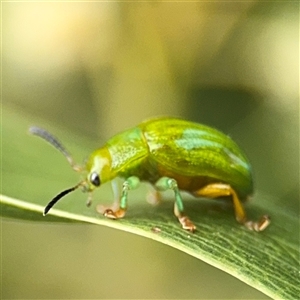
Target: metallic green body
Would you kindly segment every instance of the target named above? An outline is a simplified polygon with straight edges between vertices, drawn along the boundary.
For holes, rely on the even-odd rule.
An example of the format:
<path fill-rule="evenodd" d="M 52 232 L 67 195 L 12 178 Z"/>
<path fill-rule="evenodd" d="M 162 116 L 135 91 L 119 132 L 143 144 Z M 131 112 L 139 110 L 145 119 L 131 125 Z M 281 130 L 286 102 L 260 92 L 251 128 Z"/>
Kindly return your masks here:
<path fill-rule="evenodd" d="M 87 163 L 86 168 L 89 173 L 98 172 L 102 183 L 109 181 L 116 177 L 124 177 L 137 176 L 140 180 L 149 182 L 153 184 L 161 177 L 165 176 L 176 179 L 179 189 L 187 191 L 193 194 L 198 190 L 210 183 L 228 183 L 243 200 L 253 191 L 251 168 L 246 157 L 234 141 L 230 138 L 217 130 L 207 126 L 175 118 L 157 118 L 142 123 L 138 126 L 116 135 L 112 138 L 101 148 L 92 153 Z"/>

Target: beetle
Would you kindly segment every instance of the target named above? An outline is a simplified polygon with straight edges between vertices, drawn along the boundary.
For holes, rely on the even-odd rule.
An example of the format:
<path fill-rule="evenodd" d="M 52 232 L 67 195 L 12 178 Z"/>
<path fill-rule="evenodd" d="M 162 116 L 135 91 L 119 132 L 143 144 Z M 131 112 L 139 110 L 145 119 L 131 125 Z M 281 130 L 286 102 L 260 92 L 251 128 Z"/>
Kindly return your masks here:
<path fill-rule="evenodd" d="M 248 220 L 242 203 L 253 193 L 253 183 L 251 167 L 244 153 L 230 137 L 211 127 L 177 118 L 162 117 L 148 120 L 135 127 L 118 134 L 107 141 L 103 146 L 92 153 L 83 166 L 76 165 L 68 151 L 64 147 L 55 137 L 45 130 L 37 127 L 31 127 L 29 132 L 42 138 L 51 144 L 64 154 L 74 171 L 86 173 L 85 179 L 81 181 L 75 186 L 63 191 L 53 198 L 44 209 L 45 216 L 54 204 L 67 194 L 79 188 L 88 193 L 87 205 L 90 205 L 94 189 L 109 181 L 112 181 L 114 196 L 118 198 L 118 204 L 116 208 L 107 208 L 102 211 L 106 218 L 117 219 L 124 217 L 127 209 L 128 195 L 129 191 L 137 188 L 141 180 L 150 182 L 158 193 L 162 191 L 172 190 L 175 198 L 174 213 L 183 228 L 194 233 L 196 227 L 186 214 L 180 190 L 186 191 L 197 197 L 215 198 L 228 196 L 232 199 L 236 220 L 251 230 L 260 231 L 264 230 L 270 223 L 269 217 L 265 215 L 257 222 Z M 119 177 L 124 179 L 121 193 L 119 198 L 119 192 L 116 188 L 116 180 Z"/>

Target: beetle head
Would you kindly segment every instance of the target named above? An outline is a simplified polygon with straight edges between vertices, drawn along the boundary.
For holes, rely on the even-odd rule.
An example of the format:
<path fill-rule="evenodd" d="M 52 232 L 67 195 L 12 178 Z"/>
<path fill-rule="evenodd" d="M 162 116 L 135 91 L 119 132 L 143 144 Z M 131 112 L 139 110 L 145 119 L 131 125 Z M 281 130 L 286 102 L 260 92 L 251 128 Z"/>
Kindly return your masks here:
<path fill-rule="evenodd" d="M 99 149 L 98 149 L 92 153 L 86 163 L 86 169 L 88 173 L 87 175 L 86 182 L 87 183 L 86 187 L 87 191 L 91 191 L 100 186 L 101 184 L 106 182 L 110 180 L 112 176 L 111 167 L 111 156 L 107 148 L 108 147 L 103 147 Z"/>

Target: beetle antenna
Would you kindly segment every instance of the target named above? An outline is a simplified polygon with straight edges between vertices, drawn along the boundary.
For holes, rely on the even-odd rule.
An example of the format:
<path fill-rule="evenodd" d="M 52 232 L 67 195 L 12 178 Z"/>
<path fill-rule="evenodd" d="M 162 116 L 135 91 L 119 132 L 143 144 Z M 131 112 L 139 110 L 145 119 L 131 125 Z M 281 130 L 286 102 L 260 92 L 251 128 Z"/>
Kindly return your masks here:
<path fill-rule="evenodd" d="M 45 216 L 54 205 L 63 197 L 71 192 L 75 190 L 80 186 L 82 185 L 82 182 L 80 182 L 80 183 L 73 187 L 65 190 L 61 192 L 52 199 L 46 206 L 44 210 L 43 215 Z"/>
<path fill-rule="evenodd" d="M 38 127 L 33 126 L 29 128 L 29 132 L 34 135 L 41 137 L 43 139 L 48 142 L 61 152 L 67 159 L 69 163 L 75 171 L 80 171 L 81 168 L 77 165 L 76 164 L 73 159 L 69 152 L 68 152 L 59 140 L 47 131 L 43 129 Z"/>

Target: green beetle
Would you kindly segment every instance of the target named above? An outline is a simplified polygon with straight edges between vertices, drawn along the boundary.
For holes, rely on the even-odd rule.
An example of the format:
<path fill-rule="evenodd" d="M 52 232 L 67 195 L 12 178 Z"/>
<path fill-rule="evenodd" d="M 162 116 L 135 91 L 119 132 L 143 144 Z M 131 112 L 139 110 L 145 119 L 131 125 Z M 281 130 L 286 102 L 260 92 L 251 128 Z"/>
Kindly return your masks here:
<path fill-rule="evenodd" d="M 101 211 L 107 218 L 116 219 L 124 217 L 127 209 L 128 191 L 138 187 L 140 181 L 150 182 L 155 188 L 157 192 L 169 190 L 173 190 L 175 198 L 174 213 L 184 229 L 194 232 L 196 227 L 185 213 L 180 190 L 186 191 L 197 197 L 204 197 L 213 198 L 225 196 L 230 196 L 233 201 L 235 216 L 238 222 L 244 225 L 249 229 L 257 231 L 262 231 L 270 224 L 269 216 L 263 216 L 257 223 L 247 219 L 242 203 L 253 191 L 253 184 L 250 164 L 244 154 L 233 140 L 216 129 L 200 124 L 176 118 L 157 118 L 146 121 L 135 127 L 114 136 L 102 147 L 94 151 L 88 159 L 84 167 L 77 166 L 70 155 L 58 140 L 46 131 L 36 127 L 31 127 L 30 132 L 48 141 L 65 155 L 74 170 L 87 172 L 86 179 L 80 182 L 75 186 L 60 193 L 49 202 L 44 211 L 44 216 L 58 200 L 70 192 L 80 187 L 85 192 L 89 192 L 88 206 L 91 202 L 91 193 L 95 188 L 108 181 L 112 181 L 115 198 L 119 198 L 117 208 L 113 209 L 109 208 Z M 116 188 L 115 181 L 117 177 L 124 178 L 121 196 Z"/>

